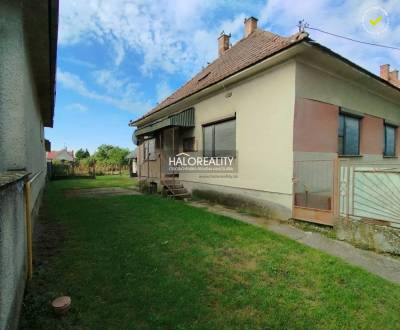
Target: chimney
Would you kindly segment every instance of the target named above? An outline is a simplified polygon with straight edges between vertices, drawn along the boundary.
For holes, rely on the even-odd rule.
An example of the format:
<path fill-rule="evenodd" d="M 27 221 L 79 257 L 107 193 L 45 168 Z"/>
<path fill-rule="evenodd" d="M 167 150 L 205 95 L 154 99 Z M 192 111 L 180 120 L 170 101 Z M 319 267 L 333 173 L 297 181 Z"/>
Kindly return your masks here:
<path fill-rule="evenodd" d="M 230 35 L 228 35 L 223 32 L 218 39 L 218 52 L 220 57 L 225 51 L 229 49 L 229 47 Z"/>
<path fill-rule="evenodd" d="M 398 81 L 398 70 L 394 70 L 390 72 L 389 73 L 389 81 Z"/>
<path fill-rule="evenodd" d="M 245 29 L 245 33 L 244 37 L 246 38 L 247 37 L 254 31 L 257 29 L 257 21 L 259 20 L 253 17 L 249 17 L 244 20 Z"/>
<path fill-rule="evenodd" d="M 390 66 L 389 64 L 385 64 L 380 66 L 380 77 L 385 80 L 389 81 L 389 76 Z"/>
<path fill-rule="evenodd" d="M 385 80 L 386 80 L 396 87 L 400 88 L 400 82 L 398 72 L 398 70 L 396 70 L 390 71 L 390 64 L 380 65 L 380 77 Z"/>

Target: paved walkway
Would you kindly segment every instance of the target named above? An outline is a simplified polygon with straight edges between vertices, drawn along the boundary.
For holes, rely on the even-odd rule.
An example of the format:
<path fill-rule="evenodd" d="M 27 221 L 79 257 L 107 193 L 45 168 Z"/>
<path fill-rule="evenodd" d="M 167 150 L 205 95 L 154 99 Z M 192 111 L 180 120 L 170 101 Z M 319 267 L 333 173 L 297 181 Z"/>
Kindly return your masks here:
<path fill-rule="evenodd" d="M 275 220 L 270 220 L 263 218 L 246 215 L 219 205 L 211 205 L 207 203 L 199 202 L 189 202 L 193 206 L 205 208 L 209 211 L 218 214 L 226 216 L 272 231 L 309 246 L 325 252 L 331 255 L 341 258 L 349 263 L 360 267 L 372 273 L 382 277 L 390 281 L 400 284 L 400 258 L 399 260 L 370 251 L 359 249 L 348 243 L 341 241 L 331 239 L 321 234 L 314 232 L 306 232 L 287 223 L 280 222 Z"/>

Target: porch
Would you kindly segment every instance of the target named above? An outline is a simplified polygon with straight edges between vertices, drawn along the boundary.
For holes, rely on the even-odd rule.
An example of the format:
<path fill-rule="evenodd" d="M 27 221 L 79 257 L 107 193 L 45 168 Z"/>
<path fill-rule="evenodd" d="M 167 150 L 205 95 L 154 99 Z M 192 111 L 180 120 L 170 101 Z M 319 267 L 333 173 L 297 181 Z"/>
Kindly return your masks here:
<path fill-rule="evenodd" d="M 184 188 L 179 181 L 179 173 L 169 166 L 169 158 L 174 156 L 180 152 L 190 152 L 195 150 L 194 142 L 194 109 L 191 108 L 162 120 L 150 124 L 137 130 L 134 134 L 138 141 L 137 170 L 139 180 L 147 181 L 147 184 L 151 185 L 153 190 L 160 190 L 165 189 L 172 194 L 182 196 L 187 195 L 187 191 L 184 191 Z"/>

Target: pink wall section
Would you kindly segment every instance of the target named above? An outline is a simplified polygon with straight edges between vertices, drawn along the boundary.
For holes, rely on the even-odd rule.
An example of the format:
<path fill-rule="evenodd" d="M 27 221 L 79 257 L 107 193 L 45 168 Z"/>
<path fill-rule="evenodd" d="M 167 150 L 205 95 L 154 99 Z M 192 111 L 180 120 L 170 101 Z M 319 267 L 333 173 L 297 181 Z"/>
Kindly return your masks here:
<path fill-rule="evenodd" d="M 383 119 L 375 117 L 370 116 L 366 116 L 361 120 L 360 141 L 360 154 L 370 154 L 381 155 L 383 154 L 384 138 L 384 123 Z"/>
<path fill-rule="evenodd" d="M 294 151 L 311 152 L 319 152 L 336 153 L 338 146 L 338 125 L 339 107 L 337 106 L 321 102 L 305 99 L 296 99 L 294 122 Z"/>

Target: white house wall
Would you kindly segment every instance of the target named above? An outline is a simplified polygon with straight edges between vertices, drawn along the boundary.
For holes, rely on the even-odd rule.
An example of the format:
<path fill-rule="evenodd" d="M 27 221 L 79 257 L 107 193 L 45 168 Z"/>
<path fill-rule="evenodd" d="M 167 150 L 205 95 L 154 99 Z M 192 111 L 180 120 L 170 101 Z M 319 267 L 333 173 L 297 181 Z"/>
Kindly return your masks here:
<path fill-rule="evenodd" d="M 203 189 L 209 188 L 234 193 L 242 193 L 246 195 L 251 191 L 262 199 L 269 199 L 290 211 L 292 202 L 293 145 L 293 117 L 295 97 L 295 62 L 287 62 L 261 73 L 256 76 L 193 105 L 195 109 L 195 119 L 196 125 L 194 131 L 197 146 L 199 150 L 203 149 L 202 125 L 221 119 L 236 115 L 236 147 L 238 154 L 238 169 L 237 178 L 213 178 L 191 173 L 180 173 L 180 180 L 186 182 L 185 187 L 194 188 L 199 187 Z M 231 97 L 226 97 L 227 92 L 232 93 Z"/>

